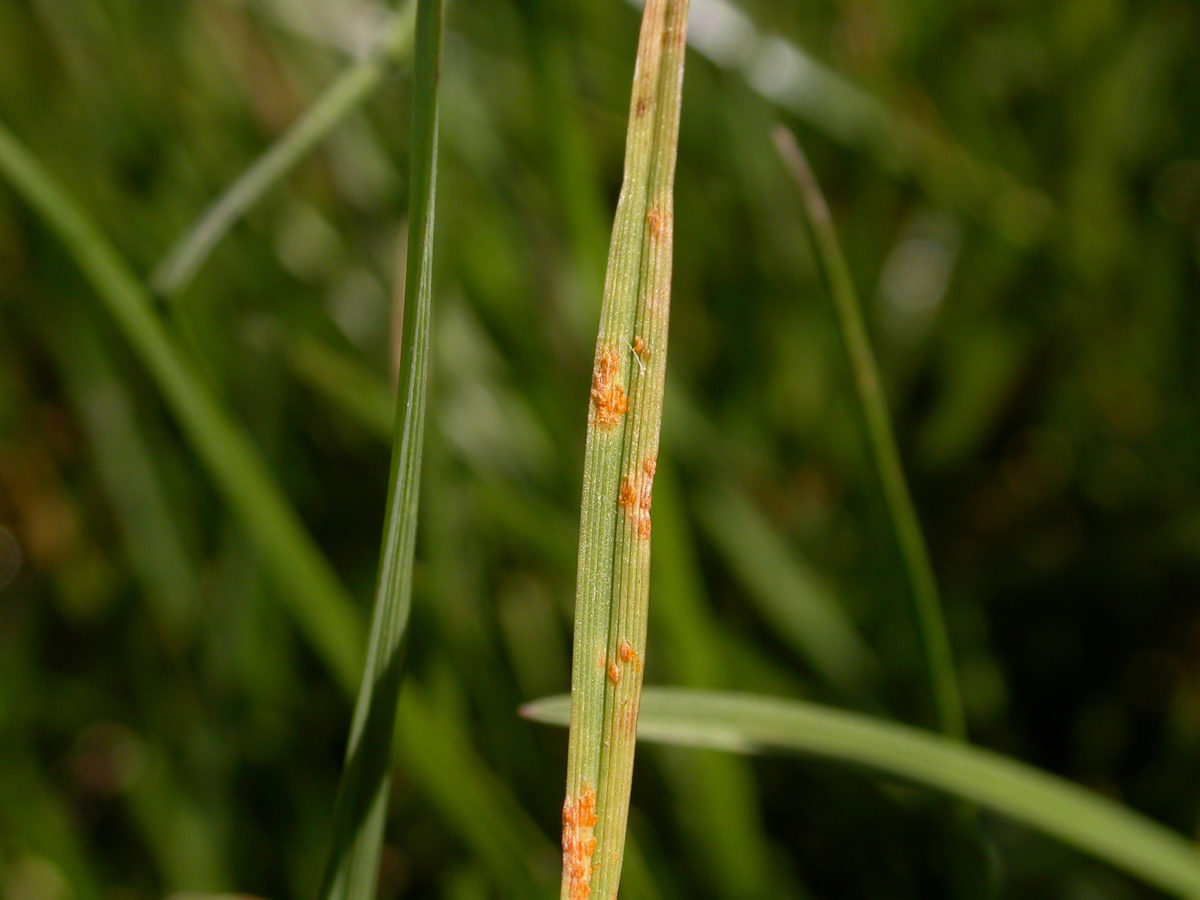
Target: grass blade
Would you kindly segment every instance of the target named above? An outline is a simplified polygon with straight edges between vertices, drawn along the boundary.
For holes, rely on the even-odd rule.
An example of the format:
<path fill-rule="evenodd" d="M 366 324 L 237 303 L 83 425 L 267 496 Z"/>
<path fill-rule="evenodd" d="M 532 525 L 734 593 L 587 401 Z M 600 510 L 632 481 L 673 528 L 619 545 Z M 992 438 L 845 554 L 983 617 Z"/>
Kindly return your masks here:
<path fill-rule="evenodd" d="M 173 244 L 151 276 L 151 285 L 156 292 L 169 296 L 182 292 L 191 282 L 216 246 L 235 223 L 344 119 L 367 99 L 383 81 L 389 70 L 407 56 L 412 47 L 415 3 L 411 3 L 390 22 L 374 50 L 339 76 L 298 120 L 205 211 L 192 227 Z"/>
<path fill-rule="evenodd" d="M 795 897 L 801 893 L 795 884 L 785 884 L 771 857 L 771 843 L 762 819 L 756 777 L 747 761 L 714 752 L 691 753 L 674 749 L 661 768 L 676 797 L 677 823 L 682 838 L 694 849 L 698 867 L 720 896 L 735 898 Z M 656 611 L 656 645 L 669 680 L 697 688 L 715 688 L 727 683 L 729 673 L 721 626 L 707 598 L 686 517 L 675 465 L 664 463 L 656 474 L 655 535 L 655 564 L 651 579 Z"/>
<path fill-rule="evenodd" d="M 960 692 L 941 602 L 928 551 L 907 482 L 891 425 L 875 359 L 870 344 L 855 287 L 836 235 L 829 209 L 804 155 L 789 132 L 780 127 L 775 133 L 776 144 L 802 194 L 804 218 L 821 275 L 834 306 L 837 322 L 852 373 L 873 460 L 908 577 L 916 609 L 916 619 L 931 684 L 938 721 L 942 732 L 954 737 L 965 738 L 966 728 Z"/>
<path fill-rule="evenodd" d="M 298 379 L 326 398 L 331 405 L 374 436 L 390 442 L 394 424 L 396 403 L 394 387 L 359 359 L 332 347 L 327 343 L 306 332 L 280 334 L 283 344 L 282 350 L 289 367 Z"/>
<path fill-rule="evenodd" d="M 1193 845 L 1176 833 L 1102 796 L 1014 760 L 908 726 L 799 701 L 732 693 L 650 688 L 644 691 L 638 735 L 647 740 L 741 752 L 776 750 L 796 751 L 859 764 L 940 790 L 1008 816 L 1176 895 L 1194 897 L 1200 890 L 1200 860 Z M 530 703 L 520 711 L 528 718 L 563 725 L 569 720 L 569 697 L 559 696 Z"/>
<path fill-rule="evenodd" d="M 661 425 L 671 275 L 673 187 L 686 38 L 687 0 L 649 0 L 644 11 L 631 99 L 623 185 L 615 217 L 596 351 L 584 472 L 572 680 L 572 708 L 566 798 L 563 811 L 563 900 L 614 895 L 619 880 L 627 820 L 647 613 L 651 493 Z"/>
<path fill-rule="evenodd" d="M 227 417 L 203 379 L 155 314 L 150 297 L 98 228 L 1 122 L 0 127 L 0 169 L 70 250 L 143 364 L 154 378 L 191 445 L 242 524 L 280 588 L 280 597 L 290 604 L 299 625 L 343 684 L 355 684 L 361 663 L 359 628 L 355 611 L 336 576 L 278 486 L 247 433 Z"/>
<path fill-rule="evenodd" d="M 115 363 L 110 343 L 92 311 L 75 302 L 34 310 L 44 339 L 55 356 L 68 395 L 87 436 L 99 478 L 120 529 L 121 540 L 132 569 L 140 581 L 162 639 L 175 653 L 187 647 L 193 637 L 200 613 L 198 569 L 188 550 L 184 520 L 170 502 L 168 485 L 121 371 Z"/>
<path fill-rule="evenodd" d="M 428 373 L 432 292 L 432 256 L 437 165 L 438 87 L 444 0 L 419 0 L 417 9 L 416 72 L 409 224 L 402 346 L 409 357 L 397 399 L 385 524 L 373 618 L 369 636 L 366 668 L 355 709 L 334 820 L 332 846 L 319 897 L 335 900 L 368 900 L 375 895 L 390 780 L 389 762 L 402 672 L 402 649 L 410 609 Z"/>
<path fill-rule="evenodd" d="M 727 486 L 708 490 L 698 501 L 699 520 L 719 552 L 747 588 L 760 616 L 768 623 L 774 633 L 810 665 L 816 676 L 846 697 L 859 700 L 879 681 L 880 661 L 861 636 L 856 625 L 817 574 L 807 569 L 746 496 Z"/>
<path fill-rule="evenodd" d="M 842 146 L 863 154 L 892 176 L 911 177 L 934 202 L 967 213 L 1021 247 L 1034 246 L 1051 236 L 1062 213 L 1053 200 L 1039 190 L 1023 184 L 1009 172 L 982 159 L 951 138 L 945 136 L 911 115 L 899 112 L 778 33 L 757 26 L 743 11 L 726 0 L 697 0 L 692 45 L 718 67 L 742 73 L 750 87 L 776 108 L 788 111 Z"/>
<path fill-rule="evenodd" d="M 222 408 L 153 311 L 149 296 L 97 226 L 1 122 L 0 171 L 62 240 L 158 386 L 189 443 L 255 547 L 275 587 L 309 644 L 347 694 L 356 690 L 366 641 L 353 602 L 295 513 L 245 431 Z M 515 895 L 531 895 L 538 883 L 531 866 L 554 851 L 504 787 L 481 775 L 485 769 L 471 751 L 468 741 L 410 689 L 400 707 L 397 753 L 411 765 L 418 781 L 445 817 Z M 426 749 L 433 744 L 475 764 L 451 783 L 431 777 L 430 770 L 441 762 L 429 759 Z M 508 827 L 481 840 L 473 809 L 506 809 Z M 512 885 L 512 858 L 526 861 L 520 882 Z"/>

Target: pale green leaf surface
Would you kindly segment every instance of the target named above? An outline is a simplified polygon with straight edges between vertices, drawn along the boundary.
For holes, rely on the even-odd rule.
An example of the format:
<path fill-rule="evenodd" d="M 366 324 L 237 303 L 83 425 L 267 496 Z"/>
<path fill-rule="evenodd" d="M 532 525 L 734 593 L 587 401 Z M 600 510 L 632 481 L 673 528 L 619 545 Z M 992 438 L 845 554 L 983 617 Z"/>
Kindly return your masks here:
<path fill-rule="evenodd" d="M 648 687 L 643 692 L 637 737 L 647 740 L 740 752 L 797 751 L 864 766 L 939 790 L 1012 818 L 1174 894 L 1190 897 L 1200 894 L 1200 858 L 1194 846 L 1178 834 L 1105 797 L 1010 758 L 908 726 L 801 701 L 742 694 Z M 520 710 L 525 717 L 556 724 L 568 723 L 569 698 L 560 696 L 532 702 Z"/>

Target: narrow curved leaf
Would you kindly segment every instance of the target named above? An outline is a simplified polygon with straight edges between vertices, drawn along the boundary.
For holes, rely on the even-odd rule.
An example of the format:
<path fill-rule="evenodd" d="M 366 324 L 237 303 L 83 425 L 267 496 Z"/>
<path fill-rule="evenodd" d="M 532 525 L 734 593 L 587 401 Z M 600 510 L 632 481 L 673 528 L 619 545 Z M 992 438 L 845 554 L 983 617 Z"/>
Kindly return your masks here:
<path fill-rule="evenodd" d="M 326 900 L 370 900 L 375 896 L 390 784 L 390 759 L 403 667 L 403 647 L 410 610 L 428 374 L 432 296 L 432 258 L 437 165 L 438 91 L 444 0 L 419 0 L 417 10 L 416 87 L 412 137 L 412 163 L 402 348 L 408 358 L 397 399 L 385 523 L 373 616 L 368 642 L 366 669 L 358 694 L 334 816 L 332 842 L 320 894 Z"/>
<path fill-rule="evenodd" d="M 966 737 L 965 716 L 942 604 L 927 546 L 908 484 L 892 427 L 878 369 L 854 283 L 840 245 L 828 205 L 803 152 L 790 133 L 782 127 L 775 132 L 776 145 L 800 192 L 807 235 L 835 312 L 845 354 L 852 373 L 861 416 L 894 535 L 903 560 L 915 609 L 915 617 L 940 729 L 951 737 Z"/>
<path fill-rule="evenodd" d="M 861 765 L 951 794 L 1026 824 L 1171 893 L 1189 898 L 1200 894 L 1200 854 L 1185 838 L 1117 803 L 1067 781 L 1001 755 L 911 727 L 801 701 L 742 694 L 659 688 L 644 689 L 637 737 L 647 740 L 740 752 L 795 751 Z M 527 718 L 562 725 L 569 719 L 569 697 L 560 696 L 532 702 L 520 710 Z"/>

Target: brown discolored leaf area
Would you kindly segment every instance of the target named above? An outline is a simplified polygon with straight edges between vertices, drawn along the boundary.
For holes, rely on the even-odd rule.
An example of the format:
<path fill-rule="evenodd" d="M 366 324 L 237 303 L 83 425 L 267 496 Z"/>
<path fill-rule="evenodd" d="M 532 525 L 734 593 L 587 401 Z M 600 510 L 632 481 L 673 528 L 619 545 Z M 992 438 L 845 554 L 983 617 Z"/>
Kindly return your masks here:
<path fill-rule="evenodd" d="M 585 900 L 589 897 L 592 871 L 592 858 L 597 843 L 592 831 L 597 823 L 595 790 L 589 785 L 585 785 L 580 795 L 574 799 L 568 798 L 564 805 L 562 817 L 563 825 L 562 843 L 564 872 L 568 880 L 570 900 Z"/>
<path fill-rule="evenodd" d="M 617 354 L 611 348 L 605 348 L 599 355 L 594 369 L 591 396 L 593 404 L 593 420 L 598 427 L 613 427 L 628 410 L 628 398 L 623 388 L 617 381 L 619 370 L 619 362 Z"/>

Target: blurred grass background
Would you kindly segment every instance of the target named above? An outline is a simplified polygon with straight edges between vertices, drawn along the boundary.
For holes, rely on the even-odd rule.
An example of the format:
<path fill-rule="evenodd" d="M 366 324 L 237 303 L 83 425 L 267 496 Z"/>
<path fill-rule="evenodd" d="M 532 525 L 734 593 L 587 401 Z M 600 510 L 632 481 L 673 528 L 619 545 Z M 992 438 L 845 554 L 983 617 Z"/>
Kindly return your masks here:
<path fill-rule="evenodd" d="M 695 3 L 678 169 L 674 321 L 655 521 L 648 682 L 804 696 L 925 725 L 933 720 L 904 578 L 872 472 L 831 310 L 803 238 L 799 203 L 769 138 L 780 117 L 799 134 L 827 193 L 866 311 L 944 597 L 974 740 L 1096 788 L 1190 835 L 1200 826 L 1200 176 L 1199 12 L 1187 2 L 789 2 Z M 7 186 L 0 187 L 0 886 L 6 900 L 104 900 L 238 891 L 271 898 L 311 895 L 319 873 L 351 707 L 308 645 L 146 375 L 57 240 Z M 576 4 L 451 2 L 444 52 L 433 371 L 409 661 L 411 678 L 458 746 L 397 770 L 381 897 L 520 897 L 555 880 L 566 735 L 516 719 L 518 703 L 566 689 L 585 413 L 603 264 L 619 175 L 638 11 L 618 0 Z M 410 65 L 399 65 L 372 97 L 237 225 L 188 288 L 159 307 L 228 409 L 243 422 L 365 613 L 375 574 L 386 480 L 397 254 L 405 231 Z M 138 273 L 149 275 L 178 236 L 371 43 L 385 9 L 346 0 L 13 0 L 0 6 L 0 116 L 98 220 Z M 1155 893 L 1043 838 L 988 816 L 969 829 L 945 801 L 830 764 L 642 747 L 635 784 L 628 897 L 1152 897 Z M 478 807 L 475 774 L 524 808 L 523 818 Z"/>

